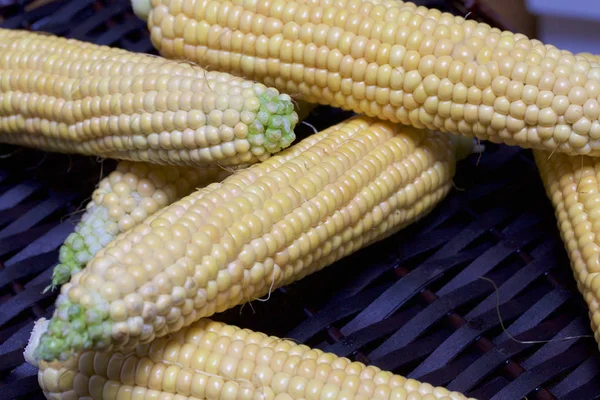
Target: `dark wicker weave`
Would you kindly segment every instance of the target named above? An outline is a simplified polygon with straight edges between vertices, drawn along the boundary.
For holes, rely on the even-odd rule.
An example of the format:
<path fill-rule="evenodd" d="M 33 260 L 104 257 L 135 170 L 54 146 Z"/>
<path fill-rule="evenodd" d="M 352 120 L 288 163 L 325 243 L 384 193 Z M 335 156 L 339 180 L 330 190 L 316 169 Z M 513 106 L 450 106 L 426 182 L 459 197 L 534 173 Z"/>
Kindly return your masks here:
<path fill-rule="evenodd" d="M 568 260 L 556 228 L 553 211 L 545 195 L 529 150 L 490 145 L 480 161 L 475 155 L 460 164 L 456 179 L 456 189 L 432 214 L 394 237 L 368 248 L 312 276 L 271 294 L 269 301 L 236 308 L 214 318 L 297 341 L 437 385 L 443 385 L 483 400 L 553 399 L 580 400 L 600 398 L 600 354 L 591 334 L 586 308 L 574 282 Z M 46 153 L 1 145 L 0 174 L 0 399 L 43 399 L 37 383 L 36 370 L 23 362 L 22 353 L 35 319 L 51 315 L 55 293 L 41 293 L 49 281 L 59 246 L 71 231 L 82 207 L 102 174 L 114 167 L 114 161 Z M 128 1 L 56 0 L 32 7 L 32 1 L 0 1 L 0 27 L 33 29 L 143 52 L 153 52 L 144 24 L 131 14 Z M 319 107 L 310 120 L 318 127 L 349 116 L 345 113 Z M 467 11 L 444 1 L 430 1 L 425 4 L 447 11 L 462 13 Z"/>

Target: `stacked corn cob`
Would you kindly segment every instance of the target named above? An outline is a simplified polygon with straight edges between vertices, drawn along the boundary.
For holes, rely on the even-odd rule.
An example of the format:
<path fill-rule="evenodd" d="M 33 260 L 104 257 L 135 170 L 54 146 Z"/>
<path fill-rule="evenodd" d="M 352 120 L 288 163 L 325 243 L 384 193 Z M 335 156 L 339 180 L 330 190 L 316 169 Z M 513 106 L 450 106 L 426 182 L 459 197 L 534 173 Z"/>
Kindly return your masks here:
<path fill-rule="evenodd" d="M 264 162 L 207 187 L 144 220 L 142 224 L 125 231 L 98 253 L 84 271 L 76 273 L 70 283 L 63 286 L 54 318 L 44 329 L 44 336 L 35 339 L 29 351 L 38 358 L 63 361 L 40 364 L 40 384 L 49 398 L 128 398 L 134 395 L 141 398 L 178 395 L 194 398 L 297 398 L 302 392 L 327 395 L 339 393 L 359 399 L 409 395 L 415 398 L 463 399 L 462 395 L 383 372 L 378 380 L 368 374 L 373 370 L 354 362 L 351 368 L 341 367 L 335 376 L 349 376 L 338 383 L 317 376 L 318 367 L 305 373 L 284 369 L 275 372 L 258 362 L 247 373 L 259 376 L 260 388 L 248 391 L 238 383 L 245 376 L 217 375 L 201 355 L 187 367 L 169 364 L 170 359 L 158 356 L 151 359 L 153 366 L 147 364 L 143 349 L 156 349 L 165 344 L 166 333 L 187 335 L 185 328 L 201 317 L 232 306 L 313 272 L 362 247 L 388 236 L 433 208 L 449 191 L 454 170 L 454 153 L 467 154 L 473 143 L 445 135 L 407 128 L 364 117 L 356 117 L 308 138 Z M 117 371 L 129 371 L 133 364 L 122 364 L 114 370 L 84 372 L 80 368 L 89 360 L 110 355 L 107 365 L 134 357 L 146 366 L 144 370 L 167 373 L 160 381 L 142 378 L 140 368 L 131 382 Z M 223 326 L 219 332 L 209 320 L 201 320 L 189 328 L 195 337 L 215 332 L 224 340 L 234 327 Z M 292 350 L 287 354 L 281 346 L 268 346 L 278 351 L 273 360 L 291 355 L 290 363 L 300 356 Z M 249 366 L 255 361 L 247 356 L 221 367 Z M 247 354 L 256 343 L 239 339 L 235 346 Z M 348 364 L 347 360 L 324 355 L 320 364 L 323 369 L 325 363 Z M 285 388 L 293 379 L 297 384 L 306 379 L 306 387 Z M 196 357 L 201 349 L 191 350 L 187 355 Z M 309 361 L 310 349 L 300 346 Z M 181 372 L 176 379 L 172 373 L 172 367 Z M 166 248 L 158 247 L 160 239 L 165 241 Z M 219 351 L 210 353 L 211 358 L 219 357 Z M 94 353 L 99 350 L 109 350 L 113 353 Z M 298 231 L 296 221 L 305 227 Z"/>
<path fill-rule="evenodd" d="M 101 249 L 86 267 L 61 288 L 56 310 L 47 334 L 42 337 L 37 356 L 47 360 L 70 358 L 73 352 L 85 349 L 123 349 L 175 332 L 197 320 L 245 302 L 314 272 L 355 251 L 387 236 L 430 211 L 450 190 L 455 162 L 451 140 L 447 135 L 418 130 L 365 117 L 355 117 L 309 137 L 269 159 L 198 191 L 151 216 Z"/>
<path fill-rule="evenodd" d="M 288 93 L 300 94 L 307 101 L 339 107 L 379 118 L 410 125 L 471 136 L 495 142 L 573 154 L 600 155 L 600 65 L 598 58 L 589 54 L 575 55 L 521 35 L 492 28 L 488 25 L 398 0 L 246 0 L 131 0 L 139 15 L 147 19 L 153 43 L 162 55 L 172 58 L 183 58 L 259 81 Z"/>
<path fill-rule="evenodd" d="M 300 398 L 313 396 L 347 398 L 465 398 L 459 394 L 406 379 L 273 338 L 201 319 L 262 295 L 316 271 L 357 250 L 386 237 L 429 212 L 450 191 L 456 156 L 464 145 L 471 151 L 472 141 L 419 129 L 425 128 L 523 146 L 575 154 L 600 154 L 600 107 L 594 96 L 600 94 L 596 59 L 590 55 L 573 56 L 525 38 L 399 1 L 239 1 L 153 0 L 140 3 L 133 2 L 139 16 L 147 16 L 154 43 L 167 58 L 182 57 L 261 82 L 253 82 L 187 64 L 18 31 L 0 31 L 0 73 L 8 76 L 0 81 L 0 140 L 47 149 L 172 165 L 254 165 L 182 198 L 197 184 L 188 182 L 170 195 L 162 210 L 146 209 L 143 190 L 133 194 L 116 180 L 99 188 L 84 224 L 68 241 L 57 283 L 63 283 L 53 318 L 32 341 L 30 362 L 40 361 L 40 384 L 50 398 Z M 309 102 L 327 104 L 364 113 L 293 145 L 293 128 L 298 119 L 288 94 L 301 94 Z M 82 237 L 100 222 L 130 213 L 97 241 Z M 162 167 L 175 181 L 185 173 Z M 245 379 L 261 388 L 248 388 L 239 382 Z M 303 372 L 295 368 L 302 359 L 307 363 Z M 115 175 L 126 181 L 135 179 L 120 172 Z M 49 76 L 60 76 L 52 87 Z M 122 170 L 140 164 L 123 164 Z"/>

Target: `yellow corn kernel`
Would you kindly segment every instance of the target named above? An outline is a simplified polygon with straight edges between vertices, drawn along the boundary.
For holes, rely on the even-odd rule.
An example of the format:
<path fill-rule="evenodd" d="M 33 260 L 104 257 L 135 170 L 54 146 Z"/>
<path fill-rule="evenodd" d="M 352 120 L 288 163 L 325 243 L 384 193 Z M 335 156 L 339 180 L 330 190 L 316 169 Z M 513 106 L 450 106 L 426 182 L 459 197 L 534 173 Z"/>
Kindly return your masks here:
<path fill-rule="evenodd" d="M 0 142 L 21 145 L 51 151 L 99 156 L 134 161 L 143 161 L 162 164 L 195 166 L 205 164 L 246 165 L 261 161 L 291 144 L 294 139 L 294 127 L 298 120 L 290 97 L 264 85 L 221 72 L 208 71 L 190 63 L 167 60 L 163 58 L 27 31 L 0 29 Z"/>
<path fill-rule="evenodd" d="M 27 360 L 39 368 L 38 381 L 47 399 L 72 400 L 96 398 L 120 400 L 131 399 L 147 400 L 161 398 L 199 400 L 271 400 L 351 398 L 357 400 L 411 399 L 468 400 L 463 394 L 397 375 L 357 362 L 286 340 L 203 318 L 169 337 L 159 339 L 125 352 L 100 353 L 93 351 L 86 351 L 62 363 L 35 362 L 29 354 L 48 322 L 42 319 L 36 323 L 26 355 Z"/>
<path fill-rule="evenodd" d="M 237 172 L 219 183 L 212 184 L 154 214 L 101 249 L 82 271 L 72 276 L 71 281 L 63 285 L 48 333 L 42 339 L 37 356 L 47 360 L 68 358 L 72 351 L 83 349 L 120 349 L 175 332 L 197 320 L 267 294 L 272 290 L 302 278 L 372 243 L 388 236 L 425 215 L 443 199 L 450 190 L 455 169 L 453 140 L 448 134 L 434 133 L 363 116 L 357 116 L 308 137 L 266 161 Z M 131 251 L 140 256 L 135 262 L 145 266 L 143 278 L 133 274 L 131 266 L 125 261 Z"/>
<path fill-rule="evenodd" d="M 341 108 L 395 122 L 473 137 L 489 141 L 572 154 L 600 155 L 600 63 L 597 57 L 584 53 L 576 55 L 522 35 L 493 28 L 489 25 L 398 0 L 281 1 L 263 0 L 233 1 L 203 0 L 132 0 L 133 5 L 146 9 L 139 17 L 147 19 L 153 44 L 164 57 L 175 59 L 182 58 L 258 81 L 308 101 Z"/>

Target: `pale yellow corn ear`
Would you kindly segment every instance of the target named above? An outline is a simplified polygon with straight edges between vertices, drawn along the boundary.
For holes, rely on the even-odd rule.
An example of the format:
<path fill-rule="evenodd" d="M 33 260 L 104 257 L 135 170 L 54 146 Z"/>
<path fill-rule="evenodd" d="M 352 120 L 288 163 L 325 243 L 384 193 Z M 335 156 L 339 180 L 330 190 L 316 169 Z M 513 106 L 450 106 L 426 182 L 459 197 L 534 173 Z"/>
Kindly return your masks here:
<path fill-rule="evenodd" d="M 547 194 L 554 207 L 558 227 L 568 255 L 577 285 L 589 308 L 589 315 L 595 339 L 600 344 L 600 158 L 581 156 L 571 156 L 541 151 L 535 151 L 534 156 Z"/>
<path fill-rule="evenodd" d="M 166 338 L 161 338 L 126 352 L 84 352 L 63 363 L 58 362 L 48 363 L 43 361 L 39 364 L 38 381 L 47 399 L 58 400 L 144 400 L 159 399 L 190 400 L 271 400 L 318 399 L 363 400 L 469 400 L 463 394 L 405 377 L 371 366 L 287 340 L 207 319 L 202 319 Z M 41 331 L 47 327 L 45 321 L 38 321 L 32 335 L 30 344 L 34 346 Z M 29 355 L 28 360 L 37 366 L 36 360 Z"/>
<path fill-rule="evenodd" d="M 21 145 L 50 151 L 100 156 L 110 158 L 174 165 L 246 165 L 261 161 L 291 144 L 295 138 L 293 129 L 298 120 L 290 97 L 264 85 L 221 72 L 208 71 L 195 65 L 59 37 L 18 30 L 0 29 L 0 142 Z"/>
<path fill-rule="evenodd" d="M 120 161 L 112 172 L 100 181 L 74 230 L 67 238 L 59 250 L 59 263 L 54 269 L 51 288 L 58 287 L 68 281 L 73 274 L 80 271 L 95 254 L 121 233 L 128 231 L 154 213 L 198 189 L 211 183 L 220 181 L 231 174 L 233 170 L 214 165 L 208 165 L 204 167 L 167 166 L 140 162 Z"/>
<path fill-rule="evenodd" d="M 36 357 L 47 360 L 66 359 L 75 351 L 86 349 L 104 350 L 128 348 L 177 331 L 199 319 L 252 300 L 315 272 L 358 250 L 390 235 L 428 213 L 444 198 L 451 188 L 455 165 L 452 141 L 448 134 L 434 133 L 363 116 L 356 116 L 310 136 L 267 160 L 235 173 L 221 182 L 212 184 L 154 214 L 136 227 L 121 235 L 99 251 L 83 270 L 62 286 L 48 333 L 42 338 Z"/>
<path fill-rule="evenodd" d="M 164 57 L 191 60 L 205 66 L 259 81 L 309 101 L 333 106 L 400 123 L 474 137 L 494 142 L 566 153 L 600 156 L 600 65 L 597 58 L 589 54 L 576 55 L 522 35 L 500 30 L 483 23 L 398 0 L 225 0 L 151 0 L 151 7 L 147 20 L 153 44 Z"/>

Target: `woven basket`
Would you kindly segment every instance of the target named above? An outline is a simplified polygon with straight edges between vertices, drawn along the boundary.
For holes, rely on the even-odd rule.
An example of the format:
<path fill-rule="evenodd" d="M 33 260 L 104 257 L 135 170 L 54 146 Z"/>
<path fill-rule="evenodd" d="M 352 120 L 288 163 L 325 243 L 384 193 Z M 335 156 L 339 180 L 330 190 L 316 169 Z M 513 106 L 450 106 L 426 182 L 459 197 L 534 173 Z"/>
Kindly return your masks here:
<path fill-rule="evenodd" d="M 358 252 L 328 268 L 287 287 L 272 292 L 268 301 L 255 301 L 214 317 L 233 324 L 290 339 L 436 385 L 443 385 L 482 400 L 556 399 L 583 400 L 600 398 L 600 354 L 590 331 L 587 309 L 577 290 L 556 225 L 553 210 L 545 195 L 531 153 L 517 148 L 487 144 L 487 152 L 480 158 L 473 156 L 459 164 L 453 192 L 429 216 L 389 239 Z M 24 363 L 22 353 L 35 319 L 51 315 L 56 293 L 42 293 L 50 279 L 60 245 L 73 228 L 99 179 L 114 167 L 114 161 L 46 153 L 12 146 L 0 146 L 0 399 L 42 399 L 35 369 Z M 14 1 L 0 0 L 0 27 L 37 30 L 134 51 L 154 53 L 145 25 L 132 14 L 128 0 L 60 0 Z M 472 17 L 503 28 L 503 23 L 487 15 L 473 1 L 469 9 L 448 1 L 421 1 L 424 5 Z M 309 118 L 320 129 L 351 114 L 321 106 Z"/>

